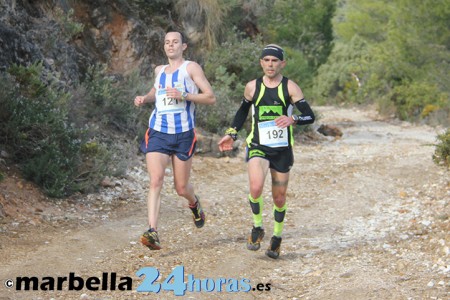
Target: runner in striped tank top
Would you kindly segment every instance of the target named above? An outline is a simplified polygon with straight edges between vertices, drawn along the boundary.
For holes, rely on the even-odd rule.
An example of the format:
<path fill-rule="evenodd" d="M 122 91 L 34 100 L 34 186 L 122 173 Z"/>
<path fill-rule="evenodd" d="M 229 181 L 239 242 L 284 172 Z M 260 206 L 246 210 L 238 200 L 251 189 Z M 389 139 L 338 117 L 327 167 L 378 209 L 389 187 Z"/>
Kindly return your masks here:
<path fill-rule="evenodd" d="M 214 104 L 216 99 L 210 84 L 206 78 L 200 65 L 192 61 L 188 61 L 183 58 L 183 53 L 187 46 L 184 35 L 180 31 L 171 30 L 166 33 L 164 43 L 164 50 L 168 60 L 168 64 L 159 66 L 155 68 L 156 79 L 153 88 L 145 95 L 136 97 L 133 103 L 137 106 L 141 106 L 147 103 L 156 103 L 149 119 L 149 127 L 139 149 L 146 154 L 146 161 L 150 181 L 148 197 L 148 223 L 149 229 L 142 234 L 141 242 L 151 250 L 157 250 L 161 249 L 157 231 L 161 200 L 160 196 L 164 181 L 165 171 L 168 165 L 172 162 L 175 189 L 178 195 L 187 199 L 192 212 L 195 226 L 200 229 L 205 224 L 205 215 L 193 186 L 189 180 L 193 156 L 196 146 L 195 123 L 195 104 Z"/>

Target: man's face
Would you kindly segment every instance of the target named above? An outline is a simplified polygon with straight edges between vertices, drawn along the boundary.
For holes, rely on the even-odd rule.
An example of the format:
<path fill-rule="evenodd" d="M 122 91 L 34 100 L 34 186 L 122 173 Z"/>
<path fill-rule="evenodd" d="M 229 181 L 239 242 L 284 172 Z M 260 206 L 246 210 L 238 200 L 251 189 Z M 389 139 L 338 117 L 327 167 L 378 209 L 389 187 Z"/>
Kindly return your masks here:
<path fill-rule="evenodd" d="M 269 78 L 275 78 L 281 71 L 284 67 L 285 65 L 285 61 L 282 61 L 276 57 L 268 55 L 261 59 L 260 60 L 260 64 L 262 68 L 265 75 Z"/>
<path fill-rule="evenodd" d="M 166 54 L 168 58 L 174 58 L 181 57 L 184 50 L 186 49 L 187 45 L 182 43 L 182 38 L 180 33 L 178 32 L 168 32 L 165 37 L 164 44 L 164 49 Z"/>

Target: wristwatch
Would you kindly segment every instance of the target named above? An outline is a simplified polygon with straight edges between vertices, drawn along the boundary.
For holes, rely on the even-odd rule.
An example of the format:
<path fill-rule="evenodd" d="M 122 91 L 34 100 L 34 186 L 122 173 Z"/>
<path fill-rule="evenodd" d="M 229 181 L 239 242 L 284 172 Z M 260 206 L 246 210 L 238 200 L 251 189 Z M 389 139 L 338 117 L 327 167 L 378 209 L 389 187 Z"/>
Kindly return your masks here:
<path fill-rule="evenodd" d="M 295 123 L 296 122 L 299 120 L 299 116 L 297 115 L 293 115 L 291 116 Z"/>
<path fill-rule="evenodd" d="M 182 101 L 186 100 L 188 93 L 185 91 L 184 90 L 181 94 L 181 99 Z"/>

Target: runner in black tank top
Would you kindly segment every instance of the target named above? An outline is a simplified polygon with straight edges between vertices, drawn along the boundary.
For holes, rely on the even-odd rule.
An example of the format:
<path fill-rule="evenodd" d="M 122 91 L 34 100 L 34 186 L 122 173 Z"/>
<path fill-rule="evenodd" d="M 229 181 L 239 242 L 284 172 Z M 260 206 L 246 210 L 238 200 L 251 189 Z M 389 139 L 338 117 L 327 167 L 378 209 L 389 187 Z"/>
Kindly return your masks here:
<path fill-rule="evenodd" d="M 314 122 L 314 115 L 310 107 L 303 97 L 303 93 L 297 84 L 283 76 L 281 72 L 285 65 L 284 52 L 279 46 L 272 44 L 266 46 L 261 53 L 260 64 L 264 73 L 263 77 L 250 81 L 245 88 L 241 106 L 237 112 L 232 125 L 226 132 L 225 136 L 219 141 L 219 150 L 224 151 L 233 150 L 233 141 L 237 139 L 237 134 L 244 124 L 251 107 L 252 109 L 252 128 L 247 140 L 246 158 L 248 165 L 248 173 L 250 186 L 248 197 L 253 217 L 253 227 L 247 241 L 247 248 L 254 251 L 258 250 L 265 233 L 262 217 L 263 203 L 262 194 L 266 176 L 269 170 L 272 178 L 272 188 L 274 227 L 272 238 L 265 254 L 274 259 L 279 257 L 281 248 L 282 234 L 287 205 L 286 199 L 289 176 L 289 172 L 293 164 L 293 156 L 292 147 L 294 142 L 292 126 L 310 124 Z M 302 113 L 299 115 L 292 115 L 293 105 Z"/>

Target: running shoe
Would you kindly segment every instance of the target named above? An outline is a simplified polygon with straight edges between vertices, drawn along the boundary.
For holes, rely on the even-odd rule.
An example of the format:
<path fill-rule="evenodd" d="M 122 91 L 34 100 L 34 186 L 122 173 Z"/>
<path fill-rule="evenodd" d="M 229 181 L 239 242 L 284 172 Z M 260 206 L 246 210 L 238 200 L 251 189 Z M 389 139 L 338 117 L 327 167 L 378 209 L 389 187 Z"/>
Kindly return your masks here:
<path fill-rule="evenodd" d="M 266 255 L 271 258 L 276 259 L 279 257 L 280 253 L 280 249 L 282 238 L 280 237 L 272 236 L 271 240 L 270 241 L 270 245 L 268 249 L 266 251 Z"/>
<path fill-rule="evenodd" d="M 194 206 L 193 207 L 189 206 L 191 210 L 193 215 L 193 219 L 196 227 L 199 228 L 203 227 L 205 222 L 205 214 L 201 206 L 199 199 L 199 197 L 195 195 L 196 200 L 197 200 Z"/>
<path fill-rule="evenodd" d="M 253 226 L 251 233 L 251 234 L 248 238 L 247 245 L 247 249 L 250 250 L 255 251 L 259 249 L 260 248 L 260 244 L 264 236 L 264 229 L 261 227 L 255 227 Z"/>
<path fill-rule="evenodd" d="M 158 236 L 157 231 L 156 231 L 152 228 L 143 233 L 140 239 L 141 243 L 146 246 L 151 250 L 159 250 L 162 248 L 161 247 Z"/>

